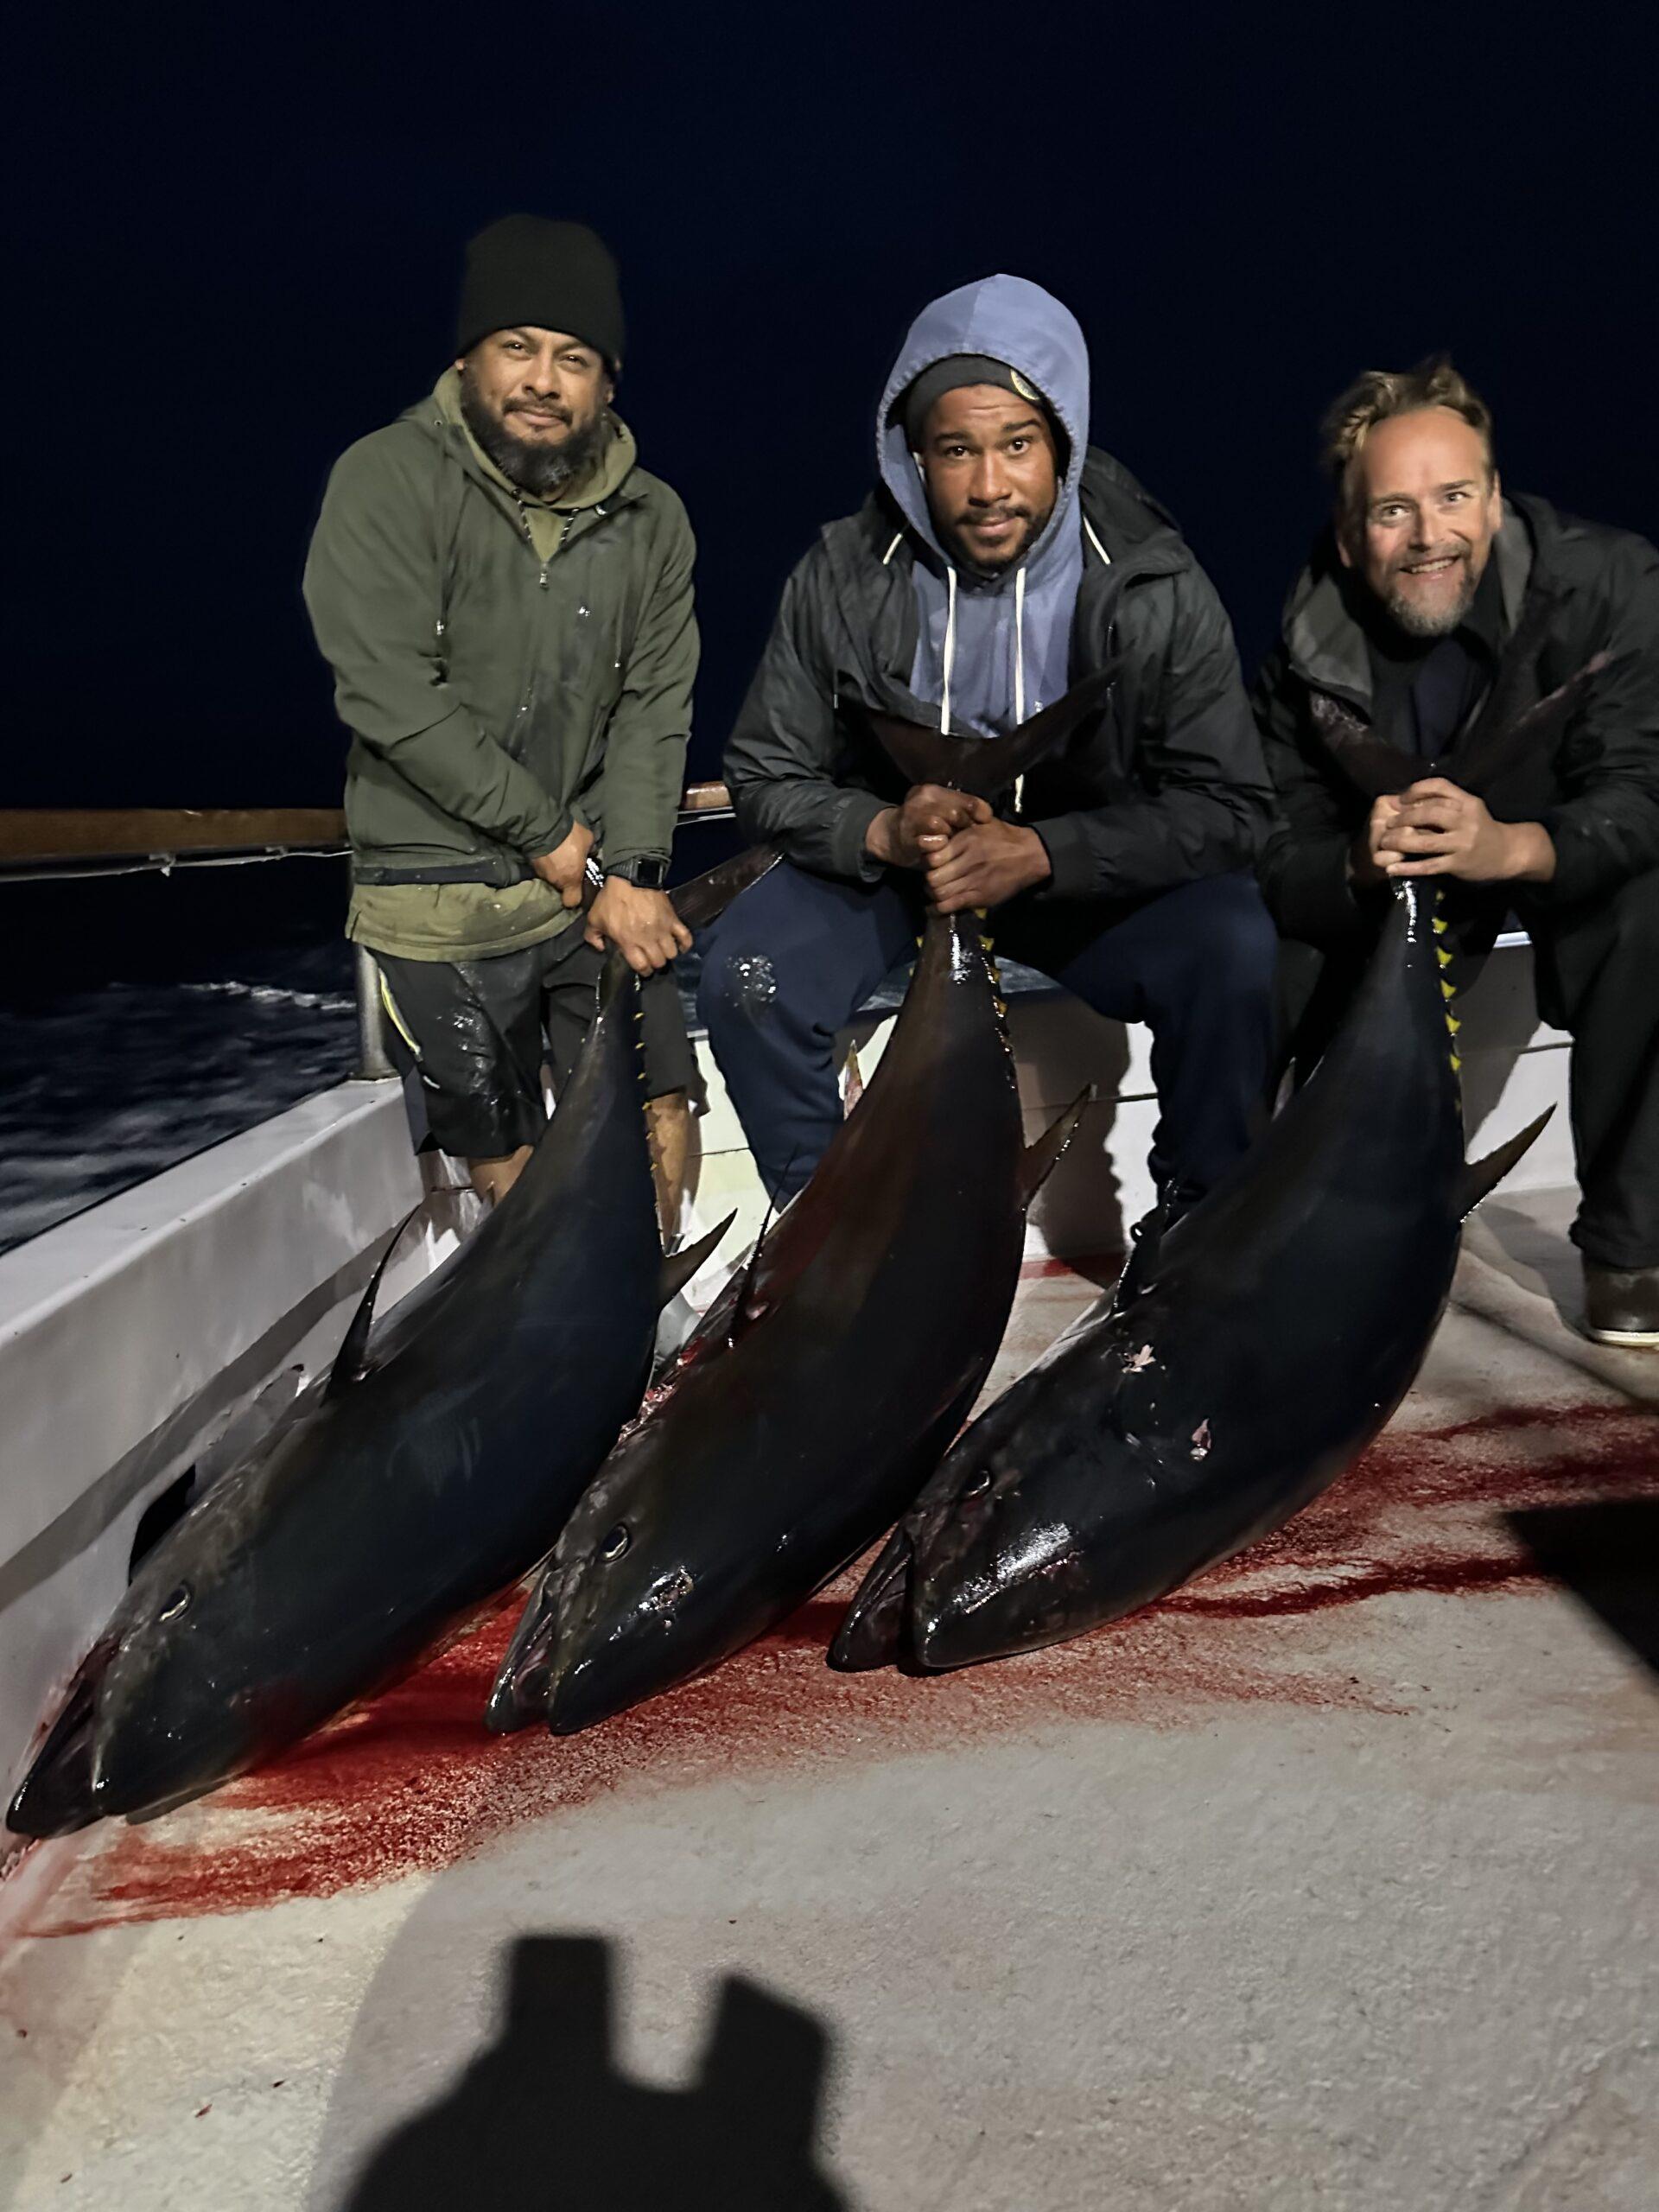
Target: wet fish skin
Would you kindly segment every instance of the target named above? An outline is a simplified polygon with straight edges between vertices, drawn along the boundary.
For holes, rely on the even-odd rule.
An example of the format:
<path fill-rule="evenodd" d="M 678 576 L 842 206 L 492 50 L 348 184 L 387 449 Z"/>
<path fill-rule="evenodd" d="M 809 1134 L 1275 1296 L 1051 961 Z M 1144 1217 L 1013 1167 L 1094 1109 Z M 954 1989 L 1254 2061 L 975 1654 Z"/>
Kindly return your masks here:
<path fill-rule="evenodd" d="M 976 1399 L 1002 1337 L 1018 1280 L 1026 1204 L 1070 1138 L 1084 1099 L 1027 1154 L 1012 1055 L 980 919 L 928 912 L 917 967 L 880 1066 L 805 1187 L 763 1243 L 723 1343 L 702 1342 L 662 1397 L 621 1441 L 569 1521 L 505 1656 L 489 1704 L 490 1726 L 510 1730 L 543 1716 L 556 1734 L 588 1727 L 731 1655 L 782 1618 L 868 1544 L 913 1496 Z M 1103 705 L 1116 671 L 1104 669 L 1003 736 L 953 735 L 876 713 L 866 716 L 911 782 L 933 780 L 993 798 Z"/>
<path fill-rule="evenodd" d="M 1535 1136 L 1541 1121 L 1490 1161 L 1467 1167 L 1433 899 L 1413 883 L 1400 898 L 1357 1001 L 1325 1061 L 1228 1179 L 1165 1235 L 1148 1280 L 1126 1303 L 1106 1296 L 957 1440 L 900 1530 L 898 1557 L 855 1599 L 853 1617 L 894 1618 L 894 1580 L 903 1573 L 903 1624 L 884 1652 L 938 1670 L 1052 1644 L 1139 1609 L 1280 1525 L 1337 1478 L 1384 1424 L 1412 1382 L 1449 1294 L 1464 1214 Z"/>
<path fill-rule="evenodd" d="M 315 1389 L 184 1516 L 141 1566 L 13 1800 L 7 1825 L 22 1834 L 59 1834 L 111 1814 L 145 1818 L 201 1794 L 288 1745 L 417 1660 L 442 1631 L 534 1566 L 638 1401 L 646 1374 L 664 1271 L 642 1112 L 637 982 L 619 955 L 611 956 L 598 1013 L 564 1096 L 518 1184 L 440 1273 L 405 1300 L 373 1338 L 360 1378 L 353 1370 L 365 1330 L 354 1324 L 327 1388 Z M 702 920 L 772 856 L 753 854 L 688 889 L 680 910 Z"/>
<path fill-rule="evenodd" d="M 993 981 L 975 918 L 932 916 L 896 1031 L 861 1102 L 836 1137 L 811 1184 L 772 1232 L 783 1260 L 769 1272 L 764 1247 L 745 1326 L 726 1347 L 700 1359 L 615 1451 L 569 1521 L 498 1679 L 490 1722 L 507 1728 L 542 1716 L 556 1734 L 588 1726 L 728 1656 L 786 1614 L 880 1531 L 914 1492 L 973 1402 L 1007 1323 L 1024 1242 L 1021 1122 L 1012 1058 L 995 1011 Z"/>

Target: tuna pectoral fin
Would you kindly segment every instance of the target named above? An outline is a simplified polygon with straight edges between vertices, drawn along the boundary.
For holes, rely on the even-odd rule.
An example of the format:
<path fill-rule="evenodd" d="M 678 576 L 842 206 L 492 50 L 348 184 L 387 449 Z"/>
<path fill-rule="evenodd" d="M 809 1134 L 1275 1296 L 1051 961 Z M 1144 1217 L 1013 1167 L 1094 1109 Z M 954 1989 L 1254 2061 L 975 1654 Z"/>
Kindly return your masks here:
<path fill-rule="evenodd" d="M 1457 1210 L 1459 1218 L 1465 1216 L 1489 1194 L 1530 1147 L 1554 1112 L 1553 1105 L 1515 1136 L 1479 1160 L 1465 1163 L 1457 1193 Z"/>
<path fill-rule="evenodd" d="M 860 1586 L 828 1650 L 828 1664 L 837 1671 L 862 1671 L 898 1661 L 905 1651 L 913 1545 L 907 1529 L 902 1524 L 895 1529 Z"/>
<path fill-rule="evenodd" d="M 359 1306 L 353 1318 L 334 1364 L 324 1395 L 335 1397 L 369 1372 L 368 1348 L 377 1296 L 390 1262 L 410 1224 L 425 1209 L 424 1199 L 406 1215 L 393 1233 L 373 1271 Z"/>
<path fill-rule="evenodd" d="M 781 859 L 781 848 L 764 842 L 743 851 L 731 860 L 675 889 L 671 895 L 674 908 L 685 926 L 694 931 L 709 925 L 737 895 L 769 871 Z"/>
<path fill-rule="evenodd" d="M 1090 1084 L 1022 1156 L 1020 1173 L 1021 1204 L 1027 1206 L 1069 1147 L 1085 1111 L 1096 1097 L 1096 1087 Z"/>
<path fill-rule="evenodd" d="M 735 1218 L 735 1211 L 728 1214 L 711 1231 L 691 1245 L 664 1258 L 658 1279 L 659 1305 L 664 1306 L 696 1275 L 721 1241 Z"/>

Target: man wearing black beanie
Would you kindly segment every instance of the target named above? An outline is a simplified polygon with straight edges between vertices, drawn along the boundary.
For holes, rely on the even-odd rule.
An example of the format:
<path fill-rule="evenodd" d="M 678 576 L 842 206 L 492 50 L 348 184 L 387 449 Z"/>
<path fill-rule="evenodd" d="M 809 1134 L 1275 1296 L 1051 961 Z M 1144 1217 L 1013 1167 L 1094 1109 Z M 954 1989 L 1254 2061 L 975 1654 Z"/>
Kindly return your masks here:
<path fill-rule="evenodd" d="M 692 595 L 693 537 L 677 496 L 638 466 L 634 438 L 611 406 L 626 344 L 616 264 L 586 225 L 518 214 L 489 226 L 467 246 L 454 359 L 429 397 L 349 449 L 333 471 L 307 563 L 304 592 L 319 644 L 335 671 L 337 709 L 352 734 L 345 798 L 354 862 L 348 935 L 374 950 L 399 1032 L 415 1058 L 431 1142 L 469 1160 L 477 1189 L 493 1201 L 516 1180 L 544 1117 L 538 1073 L 545 1058 L 561 1081 L 587 1029 L 602 950 L 615 944 L 643 977 L 648 1112 L 665 1227 L 678 1216 L 694 1065 L 669 963 L 690 944 L 663 889 L 679 798 L 698 650 Z M 579 908 L 590 857 L 605 875 L 583 927 Z"/>

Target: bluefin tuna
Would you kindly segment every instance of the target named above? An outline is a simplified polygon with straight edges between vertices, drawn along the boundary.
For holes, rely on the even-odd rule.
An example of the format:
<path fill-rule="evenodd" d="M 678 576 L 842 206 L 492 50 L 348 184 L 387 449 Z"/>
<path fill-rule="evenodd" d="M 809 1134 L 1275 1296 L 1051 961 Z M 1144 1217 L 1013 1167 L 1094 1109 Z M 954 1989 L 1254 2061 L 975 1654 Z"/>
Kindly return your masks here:
<path fill-rule="evenodd" d="M 912 1497 L 976 1400 L 1004 1332 L 1018 1279 L 1027 1204 L 1075 1128 L 1087 1094 L 1028 1152 L 1024 1149 L 1014 1068 L 982 919 L 928 912 L 918 959 L 893 1034 L 874 1077 L 805 1188 L 766 1239 L 715 1343 L 704 1331 L 684 1370 L 613 1454 L 569 1520 L 509 1649 L 490 1702 L 491 1726 L 509 1730 L 542 1716 L 556 1734 L 583 1729 L 727 1657 L 776 1624 L 864 1548 Z M 916 725 L 872 716 L 880 737 L 910 776 L 994 796 L 1100 703 L 1112 676 L 1107 670 L 1003 738 L 950 738 Z"/>
<path fill-rule="evenodd" d="M 1449 1294 L 1464 1217 L 1532 1144 L 1548 1114 L 1478 1163 L 1465 1163 L 1452 966 L 1439 891 L 1411 880 L 1402 884 L 1363 986 L 1324 1059 L 1246 1156 L 1201 1204 L 1138 1256 L 1129 1281 L 1102 1300 L 959 1438 L 865 1579 L 832 1647 L 832 1663 L 852 1669 L 895 1658 L 938 1670 L 1052 1644 L 1137 1610 L 1279 1527 L 1338 1478 L 1385 1424 L 1414 1378 Z M 1491 774 L 1554 729 L 1600 664 L 1510 725 L 1502 696 L 1459 764 Z M 1350 719 L 1335 747 L 1363 789 L 1396 791 L 1413 779 L 1408 765 Z"/>
<path fill-rule="evenodd" d="M 195 1797 L 280 1751 L 417 1661 L 445 1630 L 532 1567 L 610 1448 L 645 1387 L 658 1306 L 702 1262 L 720 1234 L 664 1262 L 644 1123 L 637 980 L 618 953 L 604 971 L 599 1009 L 565 1091 L 518 1184 L 448 1262 L 371 1333 L 383 1256 L 326 1382 L 305 1391 L 240 1464 L 226 1471 L 145 1560 L 85 1665 L 8 1811 L 8 1826 L 26 1835 L 63 1834 L 109 1814 L 145 1818 Z M 776 857 L 763 848 L 675 894 L 683 919 L 696 927 Z"/>

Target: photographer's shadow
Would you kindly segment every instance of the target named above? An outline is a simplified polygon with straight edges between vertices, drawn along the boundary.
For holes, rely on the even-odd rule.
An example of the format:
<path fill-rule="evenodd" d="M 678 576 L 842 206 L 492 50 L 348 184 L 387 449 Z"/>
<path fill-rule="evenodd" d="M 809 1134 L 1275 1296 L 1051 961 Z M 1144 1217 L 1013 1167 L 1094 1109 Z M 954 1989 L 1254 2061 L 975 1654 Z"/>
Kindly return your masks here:
<path fill-rule="evenodd" d="M 851 2203 L 819 2168 L 815 2142 L 831 2039 L 812 2018 L 739 1977 L 724 1981 L 698 2077 L 685 2089 L 654 2088 L 622 2075 L 614 2061 L 611 1945 L 594 1937 L 524 1936 L 511 1947 L 500 2031 L 439 2103 L 398 2127 L 366 2160 L 343 2201 L 342 2212 L 413 2212 L 464 2205 L 472 2212 L 644 2212 L 670 2203 L 696 2212 L 836 2212 Z"/>

